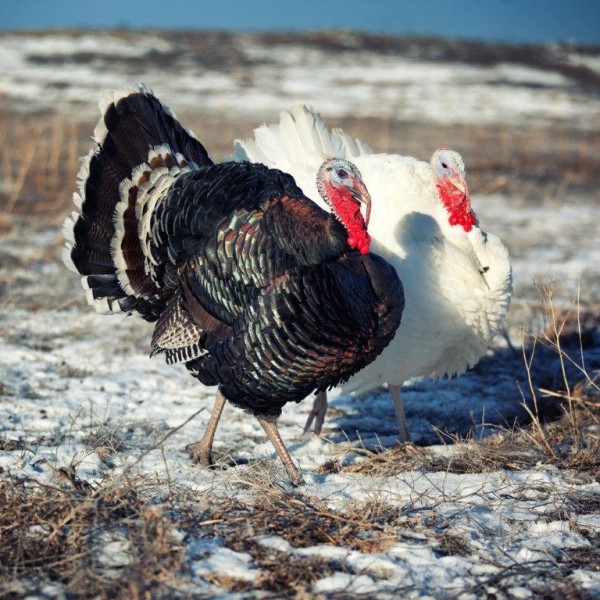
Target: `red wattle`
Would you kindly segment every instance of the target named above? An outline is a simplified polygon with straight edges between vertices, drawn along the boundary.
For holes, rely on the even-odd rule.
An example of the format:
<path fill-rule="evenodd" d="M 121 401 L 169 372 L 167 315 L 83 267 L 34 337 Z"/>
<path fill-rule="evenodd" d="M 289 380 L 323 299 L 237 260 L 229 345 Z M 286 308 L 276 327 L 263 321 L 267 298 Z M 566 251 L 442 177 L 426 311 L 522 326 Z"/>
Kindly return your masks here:
<path fill-rule="evenodd" d="M 333 210 L 345 228 L 348 233 L 348 238 L 347 242 L 349 246 L 356 249 L 362 254 L 368 254 L 370 247 L 370 239 L 364 219 L 360 210 L 360 205 L 347 190 L 335 188 L 327 183 L 328 196 Z"/>
<path fill-rule="evenodd" d="M 457 189 L 451 184 L 445 184 L 439 181 L 436 185 L 441 199 L 449 214 L 449 224 L 452 226 L 459 225 L 463 227 L 464 231 L 468 233 L 477 222 L 476 218 L 471 211 L 470 201 L 468 195 Z"/>

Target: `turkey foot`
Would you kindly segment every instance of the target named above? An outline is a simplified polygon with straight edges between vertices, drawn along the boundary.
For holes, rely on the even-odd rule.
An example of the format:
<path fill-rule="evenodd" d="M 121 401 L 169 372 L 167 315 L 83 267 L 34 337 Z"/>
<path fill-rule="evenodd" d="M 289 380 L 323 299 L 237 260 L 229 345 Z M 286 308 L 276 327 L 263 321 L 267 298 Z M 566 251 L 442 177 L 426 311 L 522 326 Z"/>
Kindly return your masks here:
<path fill-rule="evenodd" d="M 208 468 L 213 466 L 212 455 L 211 451 L 212 447 L 203 437 L 200 441 L 188 444 L 185 448 L 191 458 L 193 463 Z"/>
<path fill-rule="evenodd" d="M 186 448 L 193 462 L 202 466 L 207 467 L 213 466 L 212 453 L 212 447 L 218 423 L 225 405 L 226 400 L 222 393 L 218 390 L 216 398 L 215 404 L 204 435 L 198 442 L 192 443 L 186 446 Z"/>
<path fill-rule="evenodd" d="M 293 485 L 298 486 L 303 485 L 305 482 L 298 469 L 294 463 L 281 438 L 275 421 L 264 418 L 257 417 L 260 424 L 273 445 L 283 464 Z"/>
<path fill-rule="evenodd" d="M 315 422 L 313 433 L 319 435 L 321 431 L 324 421 L 328 405 L 327 396 L 326 391 L 319 391 L 315 396 L 313 403 L 313 406 L 304 427 L 303 434 L 309 434 L 313 419 Z"/>

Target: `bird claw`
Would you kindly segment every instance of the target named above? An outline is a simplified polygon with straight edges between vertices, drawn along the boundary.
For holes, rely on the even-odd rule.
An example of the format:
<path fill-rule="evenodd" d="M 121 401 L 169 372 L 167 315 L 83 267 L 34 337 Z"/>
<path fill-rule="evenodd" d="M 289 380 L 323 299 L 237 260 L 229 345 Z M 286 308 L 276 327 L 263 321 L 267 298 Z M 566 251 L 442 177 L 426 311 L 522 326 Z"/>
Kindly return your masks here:
<path fill-rule="evenodd" d="M 305 481 L 303 477 L 301 476 L 299 472 L 295 473 L 288 470 L 287 472 L 291 482 L 292 486 L 296 488 L 305 485 Z"/>
<path fill-rule="evenodd" d="M 323 393 L 317 393 L 314 399 L 312 408 L 309 414 L 303 431 L 303 435 L 307 435 L 313 433 L 318 436 L 321 432 L 324 422 L 327 409 L 327 396 Z M 311 432 L 311 426 L 314 420 L 314 428 Z"/>
<path fill-rule="evenodd" d="M 207 468 L 214 466 L 211 450 L 203 440 L 186 445 L 186 450 L 189 454 L 194 464 L 198 464 Z"/>
<path fill-rule="evenodd" d="M 393 446 L 393 450 L 411 456 L 416 456 L 419 454 L 419 450 L 417 446 L 410 440 L 406 441 L 397 440 Z"/>
<path fill-rule="evenodd" d="M 307 420 L 303 429 L 303 434 L 304 436 L 308 436 L 314 433 L 316 433 L 316 431 L 311 430 L 311 427 L 312 423 L 316 416 L 316 413 L 314 409 L 309 413 Z"/>

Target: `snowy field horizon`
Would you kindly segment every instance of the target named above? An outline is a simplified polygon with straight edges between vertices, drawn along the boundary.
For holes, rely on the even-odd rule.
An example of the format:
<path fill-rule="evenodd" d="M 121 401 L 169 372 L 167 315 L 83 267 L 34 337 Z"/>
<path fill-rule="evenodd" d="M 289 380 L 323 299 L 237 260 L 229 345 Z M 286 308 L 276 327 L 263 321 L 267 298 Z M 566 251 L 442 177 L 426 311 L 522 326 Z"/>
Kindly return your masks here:
<path fill-rule="evenodd" d="M 283 34 L 150 31 L 0 32 L 0 130 L 11 153 L 0 158 L 0 458 L 1 510 L 11 516 L 19 490 L 40 500 L 48 495 L 65 513 L 24 518 L 26 535 L 0 521 L 16 552 L 5 551 L 0 569 L 0 597 L 92 597 L 85 585 L 102 597 L 149 592 L 151 597 L 296 598 L 600 598 L 600 442 L 598 378 L 600 371 L 600 47 L 571 45 L 509 45 L 430 38 L 407 38 L 341 31 Z M 233 142 L 299 104 L 312 105 L 330 128 L 340 126 L 378 151 L 412 155 L 427 161 L 438 146 L 453 147 L 464 156 L 474 209 L 484 229 L 502 238 L 511 253 L 515 290 L 506 330 L 476 367 L 455 380 L 412 380 L 403 391 L 414 446 L 397 448 L 393 408 L 384 388 L 356 398 L 334 391 L 322 438 L 301 435 L 312 401 L 285 406 L 279 431 L 308 483 L 294 491 L 256 420 L 228 405 L 214 443 L 219 469 L 206 470 L 191 464 L 184 446 L 201 438 L 216 392 L 197 383 L 183 367 L 148 358 L 152 326 L 138 319 L 95 315 L 87 305 L 78 280 L 60 263 L 62 219 L 71 211 L 79 156 L 87 153 L 103 92 L 145 81 L 220 161 L 233 152 Z M 136 496 L 135 508 L 83 527 L 68 518 L 91 501 L 121 507 L 116 488 Z M 565 321 L 562 350 L 542 343 L 551 325 L 549 293 L 556 322 Z M 561 433 L 575 390 L 580 390 L 585 417 Z M 60 539 L 78 548 L 79 577 L 62 565 Z M 36 554 L 28 539 L 58 551 L 53 556 Z M 139 522 L 149 537 L 140 542 Z"/>
<path fill-rule="evenodd" d="M 200 114 L 233 112 L 238 116 L 269 118 L 302 102 L 331 117 L 375 117 L 460 123 L 496 123 L 511 120 L 531 126 L 567 121 L 571 127 L 587 128 L 600 118 L 596 95 L 600 79 L 600 46 L 569 44 L 499 44 L 422 36 L 396 37 L 349 31 L 291 33 L 174 32 L 117 30 L 112 32 L 67 30 L 44 33 L 0 32 L 2 67 L 0 91 L 4 107 L 21 111 L 49 110 L 71 115 L 74 109 L 82 116 L 95 116 L 88 99 L 143 79 L 160 96 L 172 94 L 181 110 L 191 109 Z"/>

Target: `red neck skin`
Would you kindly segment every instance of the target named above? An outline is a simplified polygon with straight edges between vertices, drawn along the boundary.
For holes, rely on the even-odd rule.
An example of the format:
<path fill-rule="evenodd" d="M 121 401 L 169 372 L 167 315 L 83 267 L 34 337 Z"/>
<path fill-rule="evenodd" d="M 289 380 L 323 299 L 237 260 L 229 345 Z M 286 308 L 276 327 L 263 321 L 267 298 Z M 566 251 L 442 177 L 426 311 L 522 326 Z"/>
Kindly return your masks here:
<path fill-rule="evenodd" d="M 464 231 L 468 233 L 472 229 L 473 225 L 477 225 L 477 219 L 472 213 L 468 193 L 464 193 L 454 187 L 450 182 L 442 181 L 438 181 L 436 184 L 439 194 L 449 214 L 449 224 L 452 226 L 459 225 L 463 227 Z"/>
<path fill-rule="evenodd" d="M 343 189 L 334 188 L 329 182 L 325 182 L 326 192 L 333 211 L 348 233 L 348 237 L 347 242 L 350 247 L 356 249 L 363 255 L 369 253 L 371 239 L 368 233 L 366 224 L 360 210 L 360 204 L 347 190 Z"/>

